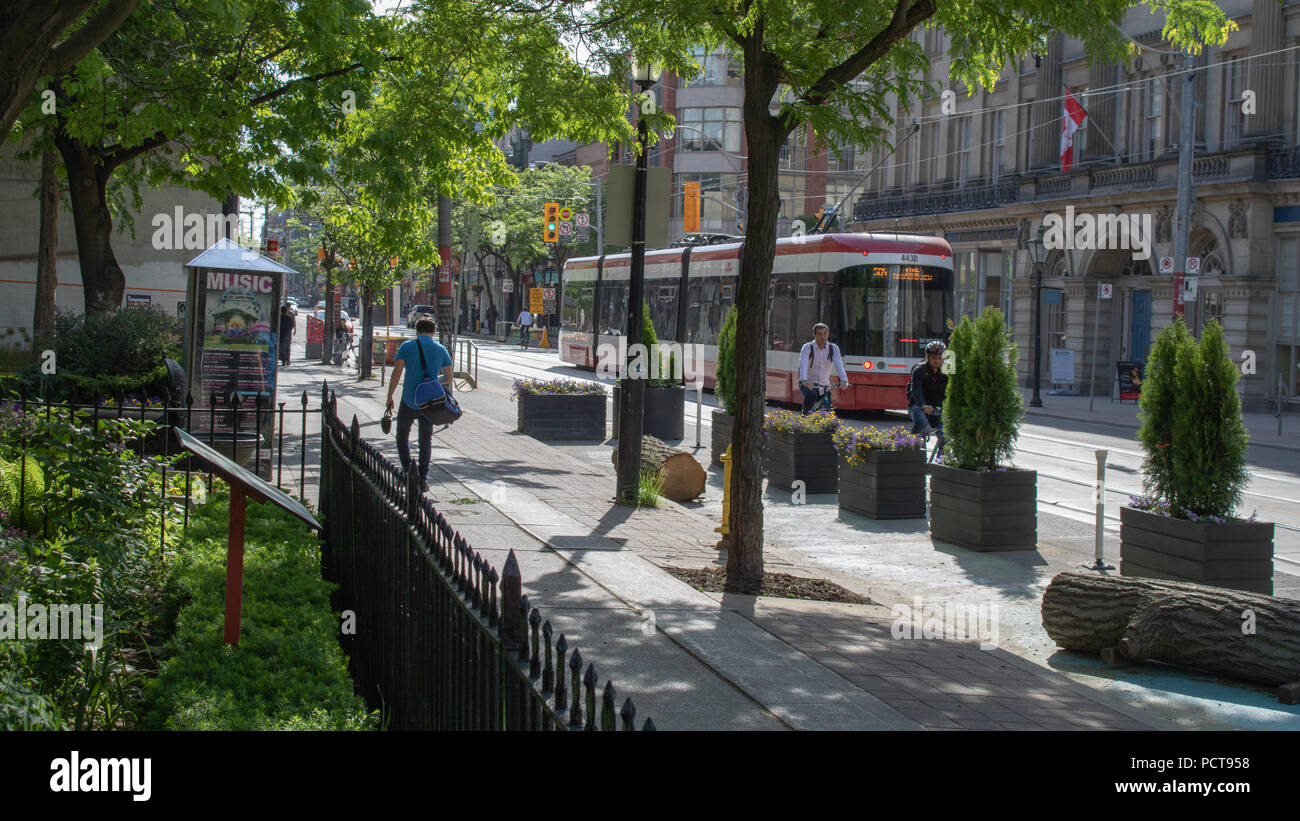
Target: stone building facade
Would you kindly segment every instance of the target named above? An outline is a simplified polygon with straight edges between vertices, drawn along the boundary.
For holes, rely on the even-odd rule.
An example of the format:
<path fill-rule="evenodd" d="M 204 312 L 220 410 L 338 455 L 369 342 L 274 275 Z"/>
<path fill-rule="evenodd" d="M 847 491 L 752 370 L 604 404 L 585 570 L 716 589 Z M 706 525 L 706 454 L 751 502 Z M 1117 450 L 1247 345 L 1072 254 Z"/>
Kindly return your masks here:
<path fill-rule="evenodd" d="M 1191 75 L 1196 103 L 1189 255 L 1202 261 L 1195 300 L 1184 303 L 1186 322 L 1197 335 L 1211 317 L 1222 322 L 1234 356 L 1256 362 L 1239 385 L 1246 407 L 1258 410 L 1300 395 L 1300 49 L 1300 3 L 1269 0 L 1221 0 L 1219 6 L 1239 25 L 1226 44 L 1194 57 L 1190 71 L 1159 35 L 1161 21 L 1141 8 L 1130 13 L 1124 30 L 1139 46 L 1123 64 L 1088 64 L 1080 43 L 1058 36 L 1049 40 L 1046 54 L 1022 58 L 990 91 L 970 94 L 948 81 L 942 32 L 918 33 L 932 61 L 931 77 L 941 92 L 897 111 L 899 150 L 889 160 L 877 149 L 867 167 L 880 163 L 853 208 L 853 230 L 930 232 L 947 237 L 954 249 L 958 314 L 972 316 L 992 304 L 1008 315 L 1020 353 L 1020 373 L 1028 385 L 1033 363 L 1033 269 L 1025 246 L 1048 214 L 1122 215 L 1151 221 L 1150 257 L 1137 259 L 1129 248 L 1096 247 L 1053 250 L 1044 267 L 1044 288 L 1060 293 L 1059 304 L 1043 305 L 1043 389 L 1049 389 L 1051 349 L 1071 352 L 1073 391 L 1111 395 L 1117 361 L 1145 361 L 1154 336 L 1174 317 L 1173 276 L 1160 272 L 1160 259 L 1174 256 L 1182 83 Z M 1074 143 L 1075 167 L 1062 173 L 1061 135 L 1066 88 L 1089 114 Z M 1113 297 L 1100 300 L 1101 284 L 1110 283 Z M 913 119 L 921 128 L 907 137 Z"/>

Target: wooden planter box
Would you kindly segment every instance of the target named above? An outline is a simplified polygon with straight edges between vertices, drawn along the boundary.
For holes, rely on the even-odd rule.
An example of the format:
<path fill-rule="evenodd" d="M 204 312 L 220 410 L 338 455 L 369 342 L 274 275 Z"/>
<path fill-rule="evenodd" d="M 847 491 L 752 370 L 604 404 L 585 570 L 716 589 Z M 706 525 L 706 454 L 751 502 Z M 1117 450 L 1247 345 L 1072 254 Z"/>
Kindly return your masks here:
<path fill-rule="evenodd" d="M 1271 595 L 1273 591 L 1274 524 L 1265 522 L 1233 523 L 1192 522 L 1165 516 L 1125 506 L 1121 508 L 1121 575 L 1190 582 Z"/>
<path fill-rule="evenodd" d="M 924 452 L 920 450 L 873 450 L 868 453 L 867 462 L 851 467 L 842 455 L 839 456 L 839 507 L 878 519 L 893 518 L 924 518 L 926 510 L 926 465 Z"/>
<path fill-rule="evenodd" d="M 723 466 L 722 457 L 731 443 L 734 424 L 734 417 L 720 410 L 713 410 L 712 415 L 711 446 L 711 464 L 719 466 Z"/>
<path fill-rule="evenodd" d="M 1036 471 L 1010 469 L 1006 471 L 971 471 L 933 463 L 930 467 L 930 530 L 933 538 L 979 551 L 1036 550 Z"/>
<path fill-rule="evenodd" d="M 768 472 L 769 487 L 792 489 L 794 480 L 803 480 L 805 493 L 836 493 L 838 489 L 838 454 L 833 445 L 831 433 L 768 433 L 765 438 L 763 462 Z"/>
<path fill-rule="evenodd" d="M 567 394 L 522 394 L 517 397 L 517 430 L 534 438 L 548 440 L 579 440 L 606 441 L 606 395 Z"/>
<path fill-rule="evenodd" d="M 665 442 L 680 441 L 684 436 L 685 387 L 677 385 L 658 387 L 646 387 L 644 394 L 643 423 L 643 435 L 653 436 Z M 617 438 L 621 388 L 617 383 L 614 388 L 614 417 L 615 435 Z"/>

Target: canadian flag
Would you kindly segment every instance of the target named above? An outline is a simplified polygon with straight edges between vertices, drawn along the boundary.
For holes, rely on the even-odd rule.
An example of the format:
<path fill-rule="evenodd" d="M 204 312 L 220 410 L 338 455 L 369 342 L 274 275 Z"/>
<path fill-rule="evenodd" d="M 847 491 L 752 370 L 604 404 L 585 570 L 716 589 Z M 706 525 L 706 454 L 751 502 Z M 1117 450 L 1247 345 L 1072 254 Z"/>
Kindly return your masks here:
<path fill-rule="evenodd" d="M 1067 86 L 1064 101 L 1064 115 L 1061 135 L 1060 154 L 1062 172 L 1069 172 L 1074 165 L 1073 156 L 1074 133 L 1083 125 L 1087 116 L 1086 112 L 1073 96 Z"/>

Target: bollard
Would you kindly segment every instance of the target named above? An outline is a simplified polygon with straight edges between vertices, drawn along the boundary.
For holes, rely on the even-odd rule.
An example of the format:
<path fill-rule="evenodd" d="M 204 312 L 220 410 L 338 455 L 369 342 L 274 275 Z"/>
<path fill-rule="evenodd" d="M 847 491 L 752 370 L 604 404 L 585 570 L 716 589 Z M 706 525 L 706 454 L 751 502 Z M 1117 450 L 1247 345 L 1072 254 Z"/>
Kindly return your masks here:
<path fill-rule="evenodd" d="M 701 440 L 702 399 L 702 395 L 704 387 L 702 381 L 694 383 L 697 396 L 696 407 L 696 436 L 695 449 L 702 447 Z"/>
<path fill-rule="evenodd" d="M 730 482 L 732 467 L 732 448 L 729 444 L 721 458 L 724 468 L 724 488 L 722 524 L 714 529 L 725 537 L 729 536 L 729 532 Z"/>
<path fill-rule="evenodd" d="M 1105 468 L 1108 455 L 1108 451 L 1104 449 L 1099 449 L 1094 451 L 1097 462 L 1097 478 L 1095 486 L 1095 508 L 1096 512 L 1095 537 L 1095 563 L 1083 566 L 1087 569 L 1096 570 L 1114 570 L 1113 566 L 1107 565 L 1104 561 L 1104 522 L 1105 500 Z"/>

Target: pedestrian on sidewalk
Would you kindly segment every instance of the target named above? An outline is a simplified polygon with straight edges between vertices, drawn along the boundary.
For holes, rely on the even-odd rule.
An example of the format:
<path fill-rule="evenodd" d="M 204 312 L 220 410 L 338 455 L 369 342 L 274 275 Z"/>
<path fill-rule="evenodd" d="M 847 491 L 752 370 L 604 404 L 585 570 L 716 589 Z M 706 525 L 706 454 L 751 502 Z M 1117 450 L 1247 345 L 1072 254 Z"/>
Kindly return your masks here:
<path fill-rule="evenodd" d="M 296 329 L 296 319 L 290 312 L 287 301 L 282 307 L 279 322 L 279 337 L 278 341 L 280 358 L 283 365 L 287 367 L 290 363 L 290 351 L 291 341 Z"/>
<path fill-rule="evenodd" d="M 421 319 L 416 324 L 417 337 L 402 344 L 396 352 L 394 368 L 389 386 L 386 408 L 390 414 L 394 407 L 394 393 L 399 380 L 405 371 L 405 379 L 402 383 L 402 402 L 397 414 L 397 446 L 399 461 L 407 475 L 411 474 L 410 435 L 412 424 L 418 420 L 418 445 L 419 449 L 418 474 L 421 490 L 427 490 L 427 477 L 431 456 L 432 421 L 421 414 L 415 401 L 416 387 L 425 380 L 438 378 L 447 394 L 453 394 L 452 359 L 447 349 L 434 338 L 438 327 L 432 319 Z"/>
<path fill-rule="evenodd" d="M 529 340 L 528 336 L 533 320 L 533 315 L 526 309 L 521 311 L 517 320 L 520 328 L 520 346 L 527 350 Z"/>

